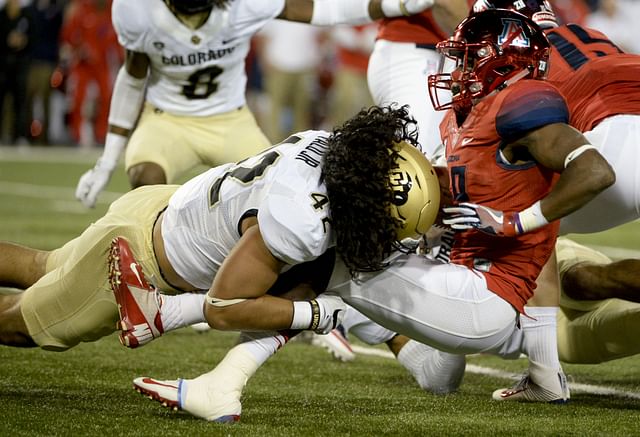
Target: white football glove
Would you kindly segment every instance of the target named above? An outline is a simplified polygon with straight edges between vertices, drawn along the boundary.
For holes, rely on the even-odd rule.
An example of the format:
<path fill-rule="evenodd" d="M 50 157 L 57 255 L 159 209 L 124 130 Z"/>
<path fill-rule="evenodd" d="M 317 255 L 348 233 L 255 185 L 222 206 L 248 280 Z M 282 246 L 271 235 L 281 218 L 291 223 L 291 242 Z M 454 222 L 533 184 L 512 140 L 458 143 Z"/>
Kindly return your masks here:
<path fill-rule="evenodd" d="M 316 297 L 315 301 L 318 305 L 319 309 L 319 319 L 318 324 L 313 331 L 319 334 L 328 334 L 339 325 L 341 324 L 346 310 L 346 305 L 342 299 L 338 296 L 333 294 L 324 293 Z"/>
<path fill-rule="evenodd" d="M 382 0 L 381 7 L 384 14 L 387 17 L 408 16 L 423 12 L 423 11 L 432 7 L 434 3 L 434 0 Z"/>
<path fill-rule="evenodd" d="M 75 196 L 79 200 L 87 207 L 91 208 L 95 207 L 98 195 L 102 192 L 109 182 L 115 167 L 111 168 L 103 164 L 99 159 L 94 168 L 84 173 L 79 180 L 76 190 Z"/>
<path fill-rule="evenodd" d="M 104 150 L 102 155 L 98 160 L 94 168 L 83 174 L 79 180 L 75 195 L 86 207 L 93 208 L 96 203 L 98 195 L 102 192 L 109 182 L 112 174 L 116 167 L 120 155 L 124 149 L 128 138 L 111 132 L 107 132 Z"/>

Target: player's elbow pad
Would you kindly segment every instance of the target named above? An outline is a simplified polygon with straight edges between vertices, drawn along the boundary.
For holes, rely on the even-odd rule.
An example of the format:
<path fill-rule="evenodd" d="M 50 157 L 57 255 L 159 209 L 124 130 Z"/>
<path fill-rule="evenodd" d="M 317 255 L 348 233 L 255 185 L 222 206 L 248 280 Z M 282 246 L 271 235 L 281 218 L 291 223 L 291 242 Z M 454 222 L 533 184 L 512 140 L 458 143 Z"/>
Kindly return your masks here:
<path fill-rule="evenodd" d="M 111 102 L 108 122 L 109 124 L 124 128 L 129 130 L 133 128 L 139 114 L 142 103 L 144 99 L 144 91 L 146 78 L 140 79 L 134 77 L 129 74 L 123 65 L 119 71 L 114 86 Z"/>

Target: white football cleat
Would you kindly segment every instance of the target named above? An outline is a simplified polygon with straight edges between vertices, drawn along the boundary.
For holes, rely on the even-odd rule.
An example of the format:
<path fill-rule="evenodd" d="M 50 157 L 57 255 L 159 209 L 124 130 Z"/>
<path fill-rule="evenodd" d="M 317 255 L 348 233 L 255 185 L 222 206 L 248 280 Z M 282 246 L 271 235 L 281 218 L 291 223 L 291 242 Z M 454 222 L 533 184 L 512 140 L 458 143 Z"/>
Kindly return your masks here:
<path fill-rule="evenodd" d="M 321 347 L 328 351 L 337 361 L 348 362 L 355 360 L 356 356 L 348 340 L 339 327 L 334 329 L 325 335 L 317 334 L 313 334 L 311 340 L 311 344 L 315 346 Z"/>
<path fill-rule="evenodd" d="M 206 322 L 198 322 L 200 323 L 195 323 L 191 325 L 190 325 L 192 329 L 199 333 L 202 333 L 210 331 L 212 329 L 208 323 Z"/>
<path fill-rule="evenodd" d="M 215 422 L 224 423 L 239 422 L 242 408 L 240 399 L 248 378 L 254 374 L 258 367 L 256 360 L 242 343 L 232 348 L 218 365 L 211 371 L 194 379 L 184 379 L 164 381 L 143 377 L 134 379 L 134 388 L 139 392 L 160 403 L 164 406 L 185 411 L 196 417 Z"/>
<path fill-rule="evenodd" d="M 160 402 L 162 405 L 175 411 L 179 410 L 179 404 L 180 380 L 169 380 L 165 381 L 161 380 L 157 380 L 147 377 L 141 377 L 134 379 L 133 386 L 136 391 L 146 396 L 150 399 Z"/>
<path fill-rule="evenodd" d="M 561 369 L 552 369 L 534 362 L 530 360 L 529 373 L 524 375 L 522 379 L 514 386 L 508 389 L 499 389 L 493 392 L 492 399 L 500 401 L 515 401 L 544 402 L 558 404 L 564 404 L 568 402 L 570 398 L 570 392 L 566 380 L 566 376 Z"/>
<path fill-rule="evenodd" d="M 193 393 L 198 391 L 207 392 L 207 387 L 202 387 L 197 378 L 193 380 L 158 380 L 147 377 L 134 378 L 133 385 L 135 390 L 162 405 L 175 411 L 183 410 L 195 416 L 210 421 L 220 423 L 232 423 L 240 421 L 241 406 L 239 396 L 232 396 L 224 401 L 225 396 L 219 393 L 214 400 L 202 393 Z M 191 408 L 185 405 L 185 399 L 191 390 L 190 396 L 202 398 L 198 400 L 190 399 Z M 217 413 L 211 412 L 217 409 Z"/>

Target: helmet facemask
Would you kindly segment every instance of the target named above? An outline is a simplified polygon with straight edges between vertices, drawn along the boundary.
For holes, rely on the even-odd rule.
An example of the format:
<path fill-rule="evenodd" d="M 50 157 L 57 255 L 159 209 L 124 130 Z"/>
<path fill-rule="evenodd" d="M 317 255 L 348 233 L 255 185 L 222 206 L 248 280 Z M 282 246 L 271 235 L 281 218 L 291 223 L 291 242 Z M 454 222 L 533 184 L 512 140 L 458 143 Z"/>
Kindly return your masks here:
<path fill-rule="evenodd" d="M 546 76 L 549 51 L 549 44 L 541 30 L 527 18 L 519 14 L 504 10 L 492 10 L 469 17 L 460 24 L 451 38 L 438 44 L 437 49 L 444 59 L 452 59 L 455 63 L 455 69 L 449 73 L 441 72 L 429 77 L 429 90 L 434 109 L 441 110 L 452 108 L 459 114 L 467 114 L 478 100 L 502 89 L 512 83 L 523 78 L 542 78 Z M 451 99 L 447 102 L 443 101 L 443 93 L 438 90 L 451 90 Z"/>

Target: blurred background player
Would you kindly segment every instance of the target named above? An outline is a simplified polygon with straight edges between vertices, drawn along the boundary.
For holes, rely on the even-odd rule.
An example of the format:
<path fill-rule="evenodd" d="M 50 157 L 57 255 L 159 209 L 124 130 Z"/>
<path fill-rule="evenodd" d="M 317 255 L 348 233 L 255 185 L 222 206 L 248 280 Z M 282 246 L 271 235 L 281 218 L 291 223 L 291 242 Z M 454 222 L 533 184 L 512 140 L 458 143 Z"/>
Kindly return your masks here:
<path fill-rule="evenodd" d="M 112 58 L 122 58 L 122 53 L 111 23 L 111 0 L 76 0 L 67 12 L 61 32 L 61 57 L 68 70 L 67 90 L 70 94 L 69 125 L 71 140 L 83 147 L 92 147 L 95 143 L 104 144 L 106 136 L 112 87 Z M 89 98 L 89 94 L 96 94 L 96 98 Z"/>
<path fill-rule="evenodd" d="M 7 138 L 10 143 L 28 144 L 29 133 L 28 129 L 27 86 L 27 80 L 31 62 L 31 48 L 36 32 L 32 11 L 29 7 L 22 5 L 21 0 L 7 0 L 5 5 L 0 10 L 0 135 L 5 118 L 10 125 Z M 6 111 L 5 100 L 7 96 L 11 96 L 11 104 L 12 112 Z M 6 117 L 7 113 L 11 117 Z"/>
<path fill-rule="evenodd" d="M 125 1 L 114 0 L 112 13 L 114 26 L 120 42 L 126 50 L 125 64 L 117 74 L 109 115 L 109 126 L 104 151 L 94 168 L 81 176 L 75 195 L 88 207 L 94 206 L 98 195 L 105 187 L 126 144 L 125 167 L 132 188 L 150 184 L 173 183 L 187 171 L 199 164 L 213 166 L 220 163 L 237 161 L 267 147 L 269 143 L 245 103 L 246 72 L 244 62 L 249 49 L 250 38 L 271 19 L 278 18 L 320 25 L 333 25 L 339 22 L 357 24 L 388 16 L 418 13 L 431 6 L 433 0 L 364 0 L 307 2 L 303 0 L 253 1 L 245 0 L 167 0 L 161 4 L 154 0 Z"/>
<path fill-rule="evenodd" d="M 436 148 L 441 142 L 439 131 L 439 124 L 443 117 L 443 113 L 436 111 L 431 104 L 427 87 L 428 76 L 437 73 L 441 58 L 435 49 L 437 43 L 447 38 L 460 21 L 467 16 L 469 8 L 468 0 L 450 0 L 441 2 L 436 1 L 434 8 L 410 17 L 401 17 L 384 19 L 380 21 L 378 33 L 374 48 L 369 61 L 367 75 L 369 88 L 374 102 L 378 104 L 387 104 L 393 102 L 403 105 L 408 104 L 411 112 L 418 122 L 419 130 L 419 142 L 428 158 L 432 157 Z"/>
<path fill-rule="evenodd" d="M 50 123 L 53 113 L 52 92 L 55 84 L 52 84 L 52 77 L 59 62 L 60 43 L 59 38 L 63 22 L 65 7 L 65 2 L 58 0 L 35 0 L 33 6 L 34 20 L 36 31 L 35 38 L 32 48 L 32 61 L 28 77 L 27 98 L 27 105 L 29 113 L 30 131 L 30 138 L 35 144 L 50 145 Z M 110 94 L 105 99 L 110 99 Z"/>
<path fill-rule="evenodd" d="M 330 106 L 328 122 L 332 125 L 338 125 L 342 123 L 363 107 L 370 107 L 373 103 L 367 83 L 367 70 L 370 56 L 374 46 L 377 29 L 377 24 L 372 24 L 357 26 L 338 26 L 331 31 L 330 40 L 334 45 L 335 57 L 335 62 L 332 85 L 330 91 Z"/>
<path fill-rule="evenodd" d="M 322 50 L 323 29 L 308 24 L 275 20 L 268 23 L 257 36 L 265 90 L 269 103 L 268 117 L 265 119 L 267 135 L 272 142 L 276 142 L 286 137 L 288 133 L 306 130 L 312 126 L 312 103 L 316 94 L 315 88 L 317 79 L 317 72 L 323 59 Z"/>

